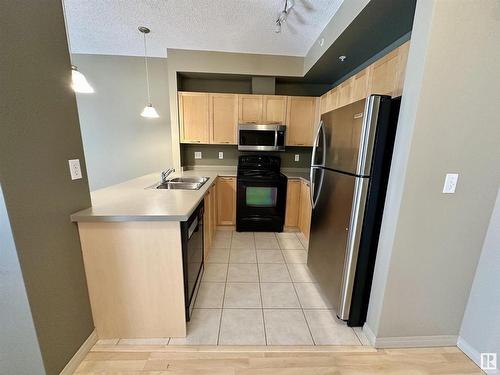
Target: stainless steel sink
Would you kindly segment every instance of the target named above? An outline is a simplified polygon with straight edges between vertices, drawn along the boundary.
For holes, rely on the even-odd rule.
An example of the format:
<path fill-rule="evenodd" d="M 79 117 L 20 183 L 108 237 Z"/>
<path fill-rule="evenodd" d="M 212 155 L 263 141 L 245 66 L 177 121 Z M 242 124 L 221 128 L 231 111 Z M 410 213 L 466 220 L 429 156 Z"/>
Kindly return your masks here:
<path fill-rule="evenodd" d="M 163 183 L 151 187 L 149 188 L 164 189 L 170 189 L 191 190 L 197 190 L 201 188 L 209 179 L 209 177 L 190 178 L 186 177 L 180 177 L 178 178 L 174 178 L 170 179 Z"/>
<path fill-rule="evenodd" d="M 199 183 L 203 184 L 210 179 L 208 178 L 210 177 L 176 177 L 178 178 L 173 178 L 166 181 L 169 183 Z"/>

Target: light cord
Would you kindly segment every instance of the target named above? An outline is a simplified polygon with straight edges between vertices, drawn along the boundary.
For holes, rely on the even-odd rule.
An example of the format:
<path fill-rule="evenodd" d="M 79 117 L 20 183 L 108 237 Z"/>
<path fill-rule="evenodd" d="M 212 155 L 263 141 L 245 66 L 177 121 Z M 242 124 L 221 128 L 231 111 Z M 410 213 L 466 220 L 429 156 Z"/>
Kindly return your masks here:
<path fill-rule="evenodd" d="M 149 80 L 148 61 L 147 56 L 146 37 L 146 33 L 143 33 L 144 39 L 144 50 L 145 56 L 144 54 L 145 60 L 146 75 L 147 89 L 148 105 L 151 105 L 150 93 Z"/>

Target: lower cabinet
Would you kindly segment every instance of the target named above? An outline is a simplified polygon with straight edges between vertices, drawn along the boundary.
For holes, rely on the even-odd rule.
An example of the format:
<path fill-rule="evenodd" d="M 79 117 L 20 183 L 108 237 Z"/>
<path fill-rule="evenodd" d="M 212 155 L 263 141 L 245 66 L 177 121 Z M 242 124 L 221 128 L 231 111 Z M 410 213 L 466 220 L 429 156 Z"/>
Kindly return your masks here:
<path fill-rule="evenodd" d="M 300 202 L 301 182 L 300 180 L 293 180 L 289 179 L 287 185 L 286 211 L 285 216 L 285 227 L 298 227 L 299 217 Z"/>
<path fill-rule="evenodd" d="M 203 246 L 204 252 L 203 256 L 206 261 L 209 253 L 212 246 L 212 242 L 214 238 L 216 225 L 214 221 L 215 203 L 215 185 L 212 185 L 207 191 L 205 195 L 204 201 L 205 210 L 203 216 Z"/>
<path fill-rule="evenodd" d="M 295 179 L 289 179 L 287 186 L 287 197 L 286 204 L 285 225 L 286 228 L 298 228 L 308 240 L 309 236 L 312 210 L 310 200 L 310 189 L 309 184 L 303 180 Z"/>
<path fill-rule="evenodd" d="M 310 188 L 309 184 L 304 181 L 301 181 L 300 196 L 300 203 L 298 223 L 299 230 L 303 233 L 307 240 L 309 238 L 311 221 L 312 209 L 310 198 Z"/>
<path fill-rule="evenodd" d="M 217 195 L 217 225 L 225 226 L 223 225 L 231 226 L 236 224 L 236 177 L 218 177 L 216 185 Z"/>

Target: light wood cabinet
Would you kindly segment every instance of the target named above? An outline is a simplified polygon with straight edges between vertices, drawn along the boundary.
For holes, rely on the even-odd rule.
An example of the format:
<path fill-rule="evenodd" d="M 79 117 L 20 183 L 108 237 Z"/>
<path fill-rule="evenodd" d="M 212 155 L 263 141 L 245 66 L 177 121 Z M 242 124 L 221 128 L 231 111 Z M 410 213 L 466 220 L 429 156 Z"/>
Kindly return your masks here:
<path fill-rule="evenodd" d="M 288 98 L 287 132 L 286 139 L 286 144 L 289 146 L 311 146 L 313 141 L 313 134 L 316 116 L 316 105 L 317 101 L 315 97 L 306 97 L 292 96 Z"/>
<path fill-rule="evenodd" d="M 238 95 L 238 105 L 239 115 L 238 117 L 239 123 L 258 123 L 262 122 L 263 99 L 263 95 Z"/>
<path fill-rule="evenodd" d="M 212 195 L 211 188 L 206 193 L 204 197 L 204 214 L 203 218 L 204 222 L 203 230 L 204 248 L 204 260 L 206 261 L 211 249 L 212 239 L 212 233 L 211 229 L 212 225 L 212 209 L 213 211 L 212 202 L 212 198 L 211 200 Z"/>
<path fill-rule="evenodd" d="M 320 113 L 322 114 L 337 108 L 362 99 L 371 94 L 379 94 L 390 95 L 393 97 L 402 95 L 403 86 L 410 43 L 409 41 L 402 45 L 381 58 L 366 68 L 321 96 L 320 101 Z"/>
<path fill-rule="evenodd" d="M 263 122 L 267 124 L 286 124 L 287 106 L 287 96 L 264 95 L 263 98 Z"/>
<path fill-rule="evenodd" d="M 218 216 L 217 223 L 219 225 L 235 225 L 236 217 L 236 177 L 218 177 L 216 189 L 217 189 L 217 218 Z"/>
<path fill-rule="evenodd" d="M 371 94 L 379 94 L 392 95 L 396 92 L 396 87 L 398 64 L 399 59 L 398 54 L 398 49 L 395 49 L 383 57 L 372 64 L 370 91 Z"/>
<path fill-rule="evenodd" d="M 311 219 L 312 212 L 312 208 L 310 200 L 310 187 L 308 183 L 301 181 L 300 186 L 300 205 L 298 219 L 298 225 L 299 229 L 304 235 L 308 239 L 309 239 Z"/>
<path fill-rule="evenodd" d="M 408 55 L 410 44 L 409 40 L 398 48 L 398 66 L 396 80 L 395 91 L 393 95 L 394 97 L 401 96 L 402 94 L 407 63 Z"/>
<path fill-rule="evenodd" d="M 209 143 L 209 118 L 208 114 L 209 104 L 209 95 L 206 93 L 201 93 L 181 92 L 178 94 L 179 106 L 180 139 L 181 143 Z"/>
<path fill-rule="evenodd" d="M 354 81 L 354 77 L 352 77 L 341 83 L 338 87 L 338 98 L 337 107 L 341 107 L 351 103 L 352 92 L 353 88 Z"/>
<path fill-rule="evenodd" d="M 207 191 L 204 198 L 204 259 L 206 260 L 210 252 L 215 235 L 216 228 L 217 222 L 217 211 L 216 186 L 214 183 Z"/>
<path fill-rule="evenodd" d="M 297 180 L 289 179 L 287 182 L 287 193 L 286 204 L 285 223 L 285 227 L 298 227 L 299 217 L 300 200 L 301 194 L 301 181 Z"/>
<path fill-rule="evenodd" d="M 238 96 L 234 94 L 209 94 L 209 108 L 210 130 L 210 144 L 237 144 L 238 103 Z"/>
<path fill-rule="evenodd" d="M 367 97 L 369 93 L 369 88 L 371 76 L 371 67 L 368 67 L 354 75 L 352 81 L 352 90 L 351 95 L 350 102 L 355 102 L 359 100 L 363 99 Z"/>

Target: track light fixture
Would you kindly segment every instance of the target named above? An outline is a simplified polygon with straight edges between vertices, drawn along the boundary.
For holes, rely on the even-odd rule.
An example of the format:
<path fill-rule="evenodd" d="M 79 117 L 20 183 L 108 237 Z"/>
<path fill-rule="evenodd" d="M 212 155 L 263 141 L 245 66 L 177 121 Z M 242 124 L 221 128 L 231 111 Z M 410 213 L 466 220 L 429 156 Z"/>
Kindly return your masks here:
<path fill-rule="evenodd" d="M 275 22 L 275 32 L 277 33 L 281 33 L 282 26 L 283 24 L 286 20 L 288 16 L 288 15 L 294 6 L 295 4 L 293 0 L 285 0 L 284 7 L 283 9 L 278 16 Z"/>

